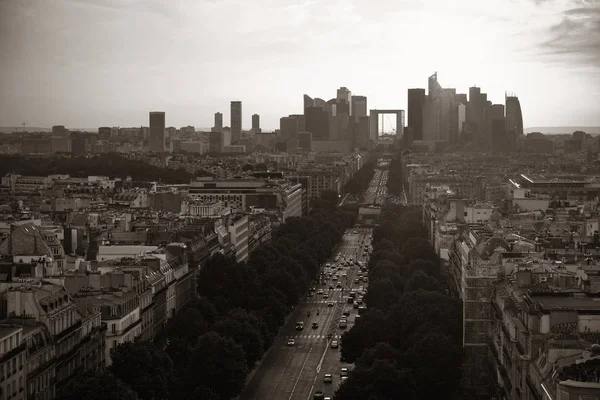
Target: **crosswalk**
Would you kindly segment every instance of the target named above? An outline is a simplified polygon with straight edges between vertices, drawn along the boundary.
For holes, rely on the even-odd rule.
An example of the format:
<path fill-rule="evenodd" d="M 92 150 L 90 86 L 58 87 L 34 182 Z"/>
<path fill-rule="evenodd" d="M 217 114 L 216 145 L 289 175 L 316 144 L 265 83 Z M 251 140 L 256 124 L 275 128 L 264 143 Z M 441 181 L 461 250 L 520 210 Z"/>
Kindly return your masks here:
<path fill-rule="evenodd" d="M 340 301 L 334 300 L 313 300 L 309 299 L 305 301 L 304 302 L 304 303 L 309 304 L 326 304 L 331 302 L 336 303 L 341 303 Z"/>
<path fill-rule="evenodd" d="M 326 338 L 326 334 L 315 334 L 311 335 L 294 335 L 282 336 L 282 338 L 287 339 L 321 339 Z M 332 339 L 337 339 L 341 338 L 341 335 L 337 334 L 332 336 Z"/>

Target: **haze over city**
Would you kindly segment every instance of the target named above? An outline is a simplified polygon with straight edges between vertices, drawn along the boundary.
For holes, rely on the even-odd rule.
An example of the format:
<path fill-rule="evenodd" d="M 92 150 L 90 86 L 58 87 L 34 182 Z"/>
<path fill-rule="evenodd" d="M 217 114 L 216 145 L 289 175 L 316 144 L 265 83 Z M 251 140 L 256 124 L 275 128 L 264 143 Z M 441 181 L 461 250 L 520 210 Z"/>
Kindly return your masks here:
<path fill-rule="evenodd" d="M 165 110 L 168 125 L 212 126 L 213 113 L 220 111 L 228 121 L 230 100 L 244 101 L 243 128 L 249 127 L 252 114 L 259 113 L 263 129 L 278 129 L 280 116 L 302 112 L 302 94 L 326 98 L 342 85 L 369 97 L 369 108 L 407 108 L 407 88 L 427 87 L 427 77 L 437 70 L 440 83 L 466 93 L 469 86 L 479 85 L 493 102 L 503 102 L 505 90 L 515 92 L 521 101 L 525 126 L 570 126 L 600 125 L 598 106 L 600 99 L 600 2 L 579 0 L 543 1 L 518 0 L 455 1 L 340 1 L 326 5 L 315 1 L 243 1 L 83 0 L 1 0 L 0 5 L 0 126 L 19 126 L 23 121 L 34 127 L 61 124 L 82 129 L 100 126 L 138 126 L 148 124 L 148 110 Z"/>

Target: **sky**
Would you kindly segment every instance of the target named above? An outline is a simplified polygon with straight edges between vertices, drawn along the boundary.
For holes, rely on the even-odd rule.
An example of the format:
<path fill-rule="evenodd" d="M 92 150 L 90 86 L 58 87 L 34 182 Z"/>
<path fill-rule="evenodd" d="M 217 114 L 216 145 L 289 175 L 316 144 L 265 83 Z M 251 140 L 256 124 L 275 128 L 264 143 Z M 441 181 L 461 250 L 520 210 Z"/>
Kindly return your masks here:
<path fill-rule="evenodd" d="M 64 125 L 70 129 L 104 126 L 148 126 L 148 111 L 165 111 L 167 126 L 211 127 L 214 113 L 222 111 L 225 125 L 229 125 L 231 99 L 243 101 L 243 129 L 250 129 L 252 113 L 261 115 L 261 127 L 266 130 L 279 128 L 279 117 L 303 112 L 303 93 L 327 100 L 336 96 L 336 88 L 346 85 L 354 94 L 367 96 L 369 109 L 406 109 L 408 88 L 426 88 L 428 76 L 437 71 L 440 84 L 466 94 L 470 86 L 479 85 L 493 103 L 503 103 L 505 91 L 515 92 L 520 98 L 525 126 L 600 126 L 600 0 L 157 0 L 0 0 L 0 126 L 39 126 Z"/>

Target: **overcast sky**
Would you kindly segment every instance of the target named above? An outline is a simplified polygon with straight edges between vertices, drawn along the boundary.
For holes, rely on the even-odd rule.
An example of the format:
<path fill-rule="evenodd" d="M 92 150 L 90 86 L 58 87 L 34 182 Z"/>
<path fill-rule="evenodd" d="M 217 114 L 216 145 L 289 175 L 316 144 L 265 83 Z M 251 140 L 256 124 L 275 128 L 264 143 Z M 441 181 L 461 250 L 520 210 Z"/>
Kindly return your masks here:
<path fill-rule="evenodd" d="M 328 99 L 335 97 L 337 87 L 346 86 L 355 94 L 368 96 L 368 108 L 406 108 L 407 88 L 426 87 L 427 77 L 437 70 L 440 83 L 466 93 L 470 85 L 480 86 L 494 103 L 504 103 L 504 91 L 515 91 L 521 101 L 525 126 L 600 125 L 600 0 L 167 0 L 0 0 L 0 126 L 20 126 L 22 122 L 43 127 L 62 124 L 70 128 L 148 125 L 148 110 L 164 110 L 168 126 L 212 127 L 214 112 L 221 111 L 228 126 L 230 100 L 243 100 L 243 129 L 250 129 L 252 113 L 260 114 L 263 129 L 278 128 L 280 116 L 302 112 L 302 94 Z"/>

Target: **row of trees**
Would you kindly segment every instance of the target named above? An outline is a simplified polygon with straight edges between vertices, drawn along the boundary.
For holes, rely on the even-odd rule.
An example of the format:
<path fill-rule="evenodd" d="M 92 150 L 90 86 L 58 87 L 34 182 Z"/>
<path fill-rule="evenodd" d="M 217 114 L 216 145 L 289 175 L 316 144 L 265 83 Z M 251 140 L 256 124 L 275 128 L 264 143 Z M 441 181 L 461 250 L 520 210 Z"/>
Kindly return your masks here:
<path fill-rule="evenodd" d="M 67 155 L 58 157 L 46 158 L 33 157 L 18 155 L 0 155 L 0 177 L 10 173 L 16 173 L 24 175 L 41 176 L 46 176 L 50 174 L 68 174 L 74 177 L 86 177 L 92 175 L 97 175 L 113 177 L 118 177 L 124 179 L 128 176 L 137 181 L 161 181 L 167 183 L 189 183 L 194 176 L 183 169 L 171 169 L 154 166 L 140 160 L 128 159 L 117 153 L 108 153 L 91 156 Z M 209 174 L 203 171 L 195 175 L 202 176 Z"/>
<path fill-rule="evenodd" d="M 74 379 L 61 398 L 66 400 L 115 398 L 120 399 L 189 399 L 220 400 L 231 399 L 242 392 L 248 373 L 270 346 L 288 314 L 296 305 L 317 277 L 319 266 L 331 253 L 346 229 L 354 225 L 356 214 L 338 209 L 338 194 L 328 192 L 316 201 L 310 215 L 300 218 L 290 218 L 274 232 L 274 240 L 254 251 L 246 264 L 218 255 L 212 257 L 202 269 L 197 277 L 199 298 L 188 307 L 175 315 L 167 330 L 164 350 L 151 343 L 130 343 L 117 347 L 113 353 L 113 363 L 108 370 L 92 372 L 82 379 Z M 97 385 L 101 382 L 107 387 L 96 390 L 89 385 Z"/>
<path fill-rule="evenodd" d="M 369 285 L 365 300 L 368 310 L 349 331 L 342 335 L 342 360 L 356 365 L 348 380 L 341 385 L 335 395 L 336 400 L 359 400 L 453 398 L 459 392 L 462 351 L 462 306 L 459 300 L 447 296 L 440 271 L 438 258 L 429 243 L 417 208 L 394 205 L 387 205 L 382 212 L 382 225 L 373 231 L 373 251 L 369 264 Z"/>
<path fill-rule="evenodd" d="M 353 195 L 358 195 L 363 193 L 368 187 L 373 177 L 375 170 L 376 159 L 372 159 L 366 163 L 355 173 L 351 179 L 347 181 L 344 187 L 344 192 L 349 193 Z"/>
<path fill-rule="evenodd" d="M 388 178 L 387 186 L 389 195 L 398 196 L 402 193 L 403 183 L 404 181 L 403 168 L 400 155 L 399 154 L 393 158 L 391 162 L 389 167 Z"/>

